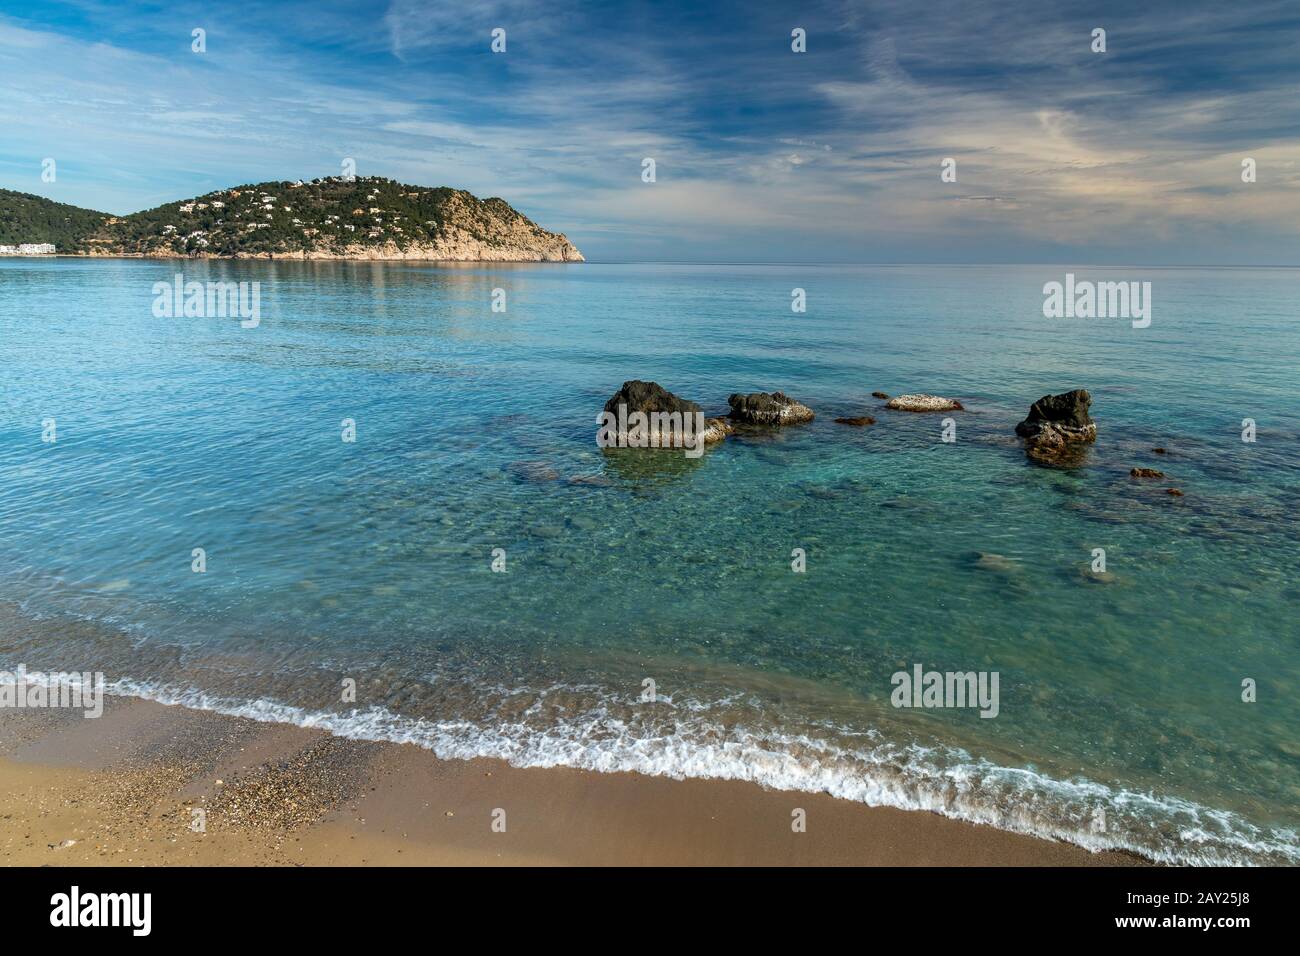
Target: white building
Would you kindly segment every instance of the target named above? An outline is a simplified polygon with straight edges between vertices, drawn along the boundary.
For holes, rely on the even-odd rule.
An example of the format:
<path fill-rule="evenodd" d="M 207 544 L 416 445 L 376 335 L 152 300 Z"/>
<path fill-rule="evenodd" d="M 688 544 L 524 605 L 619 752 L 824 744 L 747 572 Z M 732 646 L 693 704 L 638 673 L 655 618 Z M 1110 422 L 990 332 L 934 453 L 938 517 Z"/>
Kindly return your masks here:
<path fill-rule="evenodd" d="M 56 248 L 54 244 L 46 243 L 24 243 L 16 246 L 10 245 L 0 245 L 0 255 L 46 255 L 55 254 Z"/>

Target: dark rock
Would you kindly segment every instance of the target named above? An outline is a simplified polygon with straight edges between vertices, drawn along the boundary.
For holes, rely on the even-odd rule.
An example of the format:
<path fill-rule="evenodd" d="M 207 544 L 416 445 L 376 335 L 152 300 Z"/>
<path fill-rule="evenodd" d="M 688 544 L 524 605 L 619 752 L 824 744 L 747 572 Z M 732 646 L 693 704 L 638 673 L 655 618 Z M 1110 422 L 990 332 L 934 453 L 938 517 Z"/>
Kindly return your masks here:
<path fill-rule="evenodd" d="M 604 406 L 605 411 L 617 414 L 620 404 L 626 405 L 629 413 L 636 411 L 645 413 L 658 412 L 667 412 L 694 413 L 702 410 L 697 403 L 680 398 L 656 383 L 638 380 L 626 381 L 619 390 Z"/>
<path fill-rule="evenodd" d="M 1089 426 L 1094 424 L 1089 414 L 1091 396 L 1087 390 L 1078 389 L 1066 393 L 1044 396 L 1033 404 L 1026 419 L 1016 426 L 1016 433 L 1022 437 L 1029 437 L 1037 426 L 1048 423 L 1071 429 L 1084 430 Z"/>
<path fill-rule="evenodd" d="M 1135 467 L 1130 470 L 1130 478 L 1164 478 L 1164 473 L 1156 469 L 1141 467 L 1141 468 Z"/>
<path fill-rule="evenodd" d="M 1170 488 L 1165 491 L 1168 495 L 1180 497 L 1183 496 L 1183 492 L 1181 490 L 1174 488 Z"/>
<path fill-rule="evenodd" d="M 634 441 L 628 432 L 639 432 L 638 425 L 632 424 L 625 432 L 621 423 L 617 435 L 617 447 L 688 447 L 684 442 L 687 433 L 693 436 L 698 415 L 703 411 L 698 403 L 678 397 L 654 382 L 633 380 L 627 382 L 605 403 L 604 412 L 617 416 L 621 406 L 625 406 L 627 416 L 637 413 L 650 417 L 645 429 L 646 442 Z M 721 441 L 730 432 L 729 426 L 719 426 L 720 419 L 706 419 L 702 436 L 705 444 Z M 675 431 L 679 426 L 675 422 L 669 425 L 661 416 L 679 414 L 684 421 L 690 420 L 681 433 Z"/>
<path fill-rule="evenodd" d="M 732 394 L 727 401 L 731 408 L 730 418 L 750 424 L 767 425 L 781 425 L 807 422 L 814 419 L 814 411 L 779 391 L 771 393 Z"/>
<path fill-rule="evenodd" d="M 1160 454 L 1162 455 L 1167 454 L 1167 450 L 1162 447 L 1156 447 L 1152 449 L 1152 453 Z"/>
<path fill-rule="evenodd" d="M 1060 394 L 1044 396 L 1034 403 L 1025 419 L 1015 427 L 1016 434 L 1025 439 L 1027 455 L 1044 464 L 1071 466 L 1081 461 L 1081 445 L 1095 441 L 1096 426 L 1089 414 L 1091 395 L 1085 390 L 1079 389 Z"/>
<path fill-rule="evenodd" d="M 834 419 L 835 423 L 854 426 L 865 426 L 875 424 L 875 418 L 868 416 L 862 416 L 860 417 L 843 417 Z"/>
<path fill-rule="evenodd" d="M 883 400 L 887 400 L 891 397 L 888 394 L 881 391 L 873 391 L 871 394 L 872 397 Z"/>

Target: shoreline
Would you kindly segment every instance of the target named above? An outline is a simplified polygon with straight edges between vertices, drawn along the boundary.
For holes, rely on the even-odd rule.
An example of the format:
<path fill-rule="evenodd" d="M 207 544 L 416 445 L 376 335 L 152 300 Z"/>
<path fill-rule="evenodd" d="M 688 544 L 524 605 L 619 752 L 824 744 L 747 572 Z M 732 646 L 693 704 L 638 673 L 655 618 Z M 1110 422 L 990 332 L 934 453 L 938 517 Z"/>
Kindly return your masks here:
<path fill-rule="evenodd" d="M 914 810 L 870 806 L 821 794 L 771 790 L 743 781 L 669 778 L 562 768 L 516 768 L 498 759 L 443 760 L 415 745 L 351 740 L 291 725 L 271 724 L 134 698 L 108 697 L 103 718 L 88 720 L 69 710 L 0 711 L 0 860 L 11 865 L 760 865 L 1146 866 L 1151 862 L 1120 850 L 1094 853 L 1079 847 Z M 798 809 L 807 823 L 802 833 L 792 825 Z M 201 818 L 205 832 L 190 829 Z"/>
<path fill-rule="evenodd" d="M 116 253 L 110 254 L 84 253 L 53 253 L 49 254 L 0 254 L 0 259 L 38 260 L 69 258 L 92 260 L 145 260 L 168 261 L 174 260 L 197 261 L 213 260 L 220 261 L 373 262 L 457 263 L 475 264 L 586 264 L 585 258 L 569 259 L 522 258 L 437 258 L 402 256 L 372 256 L 257 254 L 224 256 L 220 255 L 178 255 Z"/>

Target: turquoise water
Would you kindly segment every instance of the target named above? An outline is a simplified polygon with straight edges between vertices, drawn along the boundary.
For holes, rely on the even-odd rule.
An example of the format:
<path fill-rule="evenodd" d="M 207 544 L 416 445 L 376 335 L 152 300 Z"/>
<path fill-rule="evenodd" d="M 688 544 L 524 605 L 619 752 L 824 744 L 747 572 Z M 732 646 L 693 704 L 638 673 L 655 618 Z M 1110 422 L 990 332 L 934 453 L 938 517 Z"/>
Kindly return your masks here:
<path fill-rule="evenodd" d="M 119 692 L 322 726 L 353 736 L 415 741 L 445 756 L 497 755 L 517 763 L 730 778 L 904 806 L 1181 862 L 1293 863 L 1300 859 L 1300 707 L 1297 703 L 1300 505 L 1300 271 L 1074 268 L 1079 278 L 1152 282 L 1153 321 L 1043 319 L 1043 283 L 1064 280 L 1065 268 L 230 263 L 0 259 L 0 665 L 105 671 Z M 783 389 L 818 411 L 812 425 L 737 434 L 693 462 L 674 452 L 602 451 L 594 443 L 597 412 L 625 379 L 651 379 L 718 414 L 730 392 Z M 1037 397 L 1075 387 L 1090 388 L 1100 436 L 1082 468 L 1063 472 L 1028 464 L 1012 429 Z M 261 325 L 245 330 L 235 318 L 154 318 L 152 284 L 185 278 L 260 281 Z M 943 671 L 997 671 L 1001 711 L 893 708 L 891 674 L 918 665 Z M 886 412 L 869 392 L 931 391 L 963 400 L 955 443 L 940 442 L 942 416 Z M 865 430 L 834 424 L 834 417 L 867 414 L 879 421 Z M 1089 574 L 1093 548 L 1106 549 L 1108 580 Z M 1163 469 L 1165 481 L 1132 482 L 1132 466 Z M 791 313 L 792 288 L 807 289 L 808 312 Z M 508 312 L 491 312 L 492 289 L 506 289 Z M 1257 420 L 1258 441 L 1241 441 L 1242 418 Z M 339 700 L 344 678 L 358 682 L 356 703 Z M 191 572 L 192 549 L 206 549 L 207 572 Z M 791 572 L 792 549 L 806 550 L 807 573 Z M 1245 678 L 1257 681 L 1258 702 L 1241 701 Z M 342 419 L 356 420 L 356 442 L 341 441 Z M 495 548 L 505 549 L 506 573 L 490 570 Z M 42 442 L 42 421 L 53 418 L 58 441 Z"/>

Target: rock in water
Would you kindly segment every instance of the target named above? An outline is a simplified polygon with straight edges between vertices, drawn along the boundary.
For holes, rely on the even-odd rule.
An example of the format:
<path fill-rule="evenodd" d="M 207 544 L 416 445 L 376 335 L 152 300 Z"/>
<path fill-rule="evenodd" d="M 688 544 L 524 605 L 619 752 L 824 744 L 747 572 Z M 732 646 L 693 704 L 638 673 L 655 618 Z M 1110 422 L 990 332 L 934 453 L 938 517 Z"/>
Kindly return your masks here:
<path fill-rule="evenodd" d="M 878 399 L 887 400 L 891 397 L 888 394 L 881 391 L 872 391 L 871 396 Z"/>
<path fill-rule="evenodd" d="M 1130 473 L 1130 477 L 1135 478 L 1164 478 L 1164 473 L 1156 469 L 1141 467 L 1136 467 L 1131 469 Z"/>
<path fill-rule="evenodd" d="M 922 412 L 964 410 L 963 406 L 959 401 L 939 396 L 923 393 L 898 396 L 889 400 L 886 404 L 886 408 L 914 412 Z"/>
<path fill-rule="evenodd" d="M 695 413 L 702 410 L 697 403 L 680 398 L 656 383 L 637 380 L 625 381 L 622 386 L 604 406 L 604 410 L 617 414 L 619 405 L 626 405 L 629 412 L 637 411 L 648 414 L 654 412 L 668 412 Z"/>
<path fill-rule="evenodd" d="M 807 422 L 814 419 L 814 411 L 779 391 L 771 393 L 732 394 L 728 400 L 731 410 L 729 418 L 750 424 L 769 425 L 783 425 Z"/>
<path fill-rule="evenodd" d="M 835 423 L 854 426 L 865 426 L 875 424 L 875 418 L 868 416 L 862 416 L 860 417 L 842 417 L 834 419 Z"/>
<path fill-rule="evenodd" d="M 567 484 L 571 485 L 601 487 L 610 487 L 615 484 L 612 480 L 603 475 L 596 474 L 575 476 L 568 479 Z"/>
<path fill-rule="evenodd" d="M 651 437 L 648 446 L 630 440 L 624 426 L 627 419 L 621 419 L 617 434 L 619 447 L 681 447 L 681 434 L 672 431 L 678 427 L 676 420 L 670 420 L 669 416 L 679 415 L 683 421 L 690 415 L 690 429 L 695 427 L 696 415 L 702 411 L 700 404 L 680 398 L 654 382 L 634 380 L 626 382 L 605 404 L 604 411 L 619 417 L 622 405 L 627 416 L 637 412 L 647 416 L 648 432 Z M 707 419 L 702 433 L 705 444 L 721 441 L 731 432 L 731 427 L 720 419 Z"/>
<path fill-rule="evenodd" d="M 520 481 L 541 483 L 558 480 L 559 476 L 558 472 L 544 461 L 517 461 L 509 464 L 506 469 L 510 475 Z"/>
<path fill-rule="evenodd" d="M 974 552 L 971 556 L 973 565 L 977 568 L 1006 575 L 1016 574 L 1022 570 L 1018 562 L 1001 554 L 984 552 Z"/>
<path fill-rule="evenodd" d="M 1091 396 L 1087 390 L 1077 389 L 1066 393 L 1044 396 L 1033 404 L 1026 419 L 1016 426 L 1016 434 L 1025 439 L 1027 453 L 1033 459 L 1051 464 L 1075 464 L 1079 454 L 1081 445 L 1096 440 L 1096 426 L 1089 414 Z"/>
<path fill-rule="evenodd" d="M 1042 424 L 1047 423 L 1082 432 L 1091 429 L 1095 434 L 1095 425 L 1089 415 L 1091 396 L 1087 390 L 1077 389 L 1066 393 L 1044 396 L 1032 405 L 1027 418 L 1016 426 L 1016 433 L 1027 438 Z M 1090 440 L 1085 437 L 1077 440 Z"/>
<path fill-rule="evenodd" d="M 976 552 L 971 556 L 973 567 L 989 574 L 990 580 L 996 581 L 1011 593 L 1022 596 L 1029 593 L 1030 587 L 1024 578 L 1022 565 L 1016 560 L 1000 554 L 985 552 Z"/>
<path fill-rule="evenodd" d="M 704 433 L 704 440 L 707 445 L 722 440 L 727 436 L 734 433 L 734 427 L 724 418 L 708 418 L 706 422 L 706 427 Z"/>

